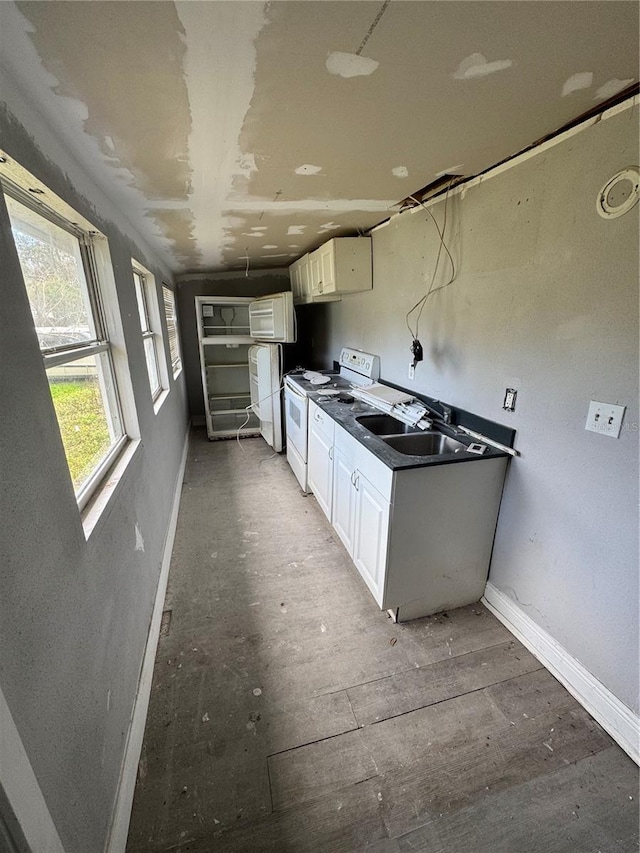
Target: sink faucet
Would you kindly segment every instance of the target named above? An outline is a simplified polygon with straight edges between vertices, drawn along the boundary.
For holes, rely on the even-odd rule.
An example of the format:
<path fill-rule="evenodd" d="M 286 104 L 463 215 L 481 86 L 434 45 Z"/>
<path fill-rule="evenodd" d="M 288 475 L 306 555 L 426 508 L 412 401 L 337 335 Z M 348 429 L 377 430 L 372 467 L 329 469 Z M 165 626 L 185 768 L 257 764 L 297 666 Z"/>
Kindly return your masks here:
<path fill-rule="evenodd" d="M 435 415 L 436 419 L 441 420 L 445 424 L 450 424 L 452 415 L 452 409 L 448 406 L 442 403 L 438 400 L 433 400 L 433 404 L 440 406 L 442 410 L 442 414 L 435 410 L 429 407 L 431 412 Z"/>
<path fill-rule="evenodd" d="M 430 407 L 430 410 L 437 420 L 442 422 L 443 424 L 451 427 L 455 434 L 463 433 L 465 431 L 452 422 L 453 414 L 452 408 L 438 400 L 433 400 L 433 404 L 439 405 L 442 410 L 442 414 L 441 415 L 435 410 Z"/>

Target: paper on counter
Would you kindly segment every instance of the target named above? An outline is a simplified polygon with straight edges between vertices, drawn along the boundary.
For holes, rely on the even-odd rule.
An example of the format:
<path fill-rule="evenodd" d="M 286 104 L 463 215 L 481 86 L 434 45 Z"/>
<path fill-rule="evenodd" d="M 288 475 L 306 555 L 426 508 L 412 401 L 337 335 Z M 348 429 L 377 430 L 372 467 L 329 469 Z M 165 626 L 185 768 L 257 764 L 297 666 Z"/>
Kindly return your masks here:
<path fill-rule="evenodd" d="M 303 378 L 307 379 L 313 385 L 322 385 L 330 382 L 332 377 L 315 371 L 308 371 L 303 374 Z"/>
<path fill-rule="evenodd" d="M 409 393 L 392 388 L 381 383 L 376 382 L 367 386 L 363 393 L 376 400 L 393 405 L 410 402 L 415 398 Z"/>

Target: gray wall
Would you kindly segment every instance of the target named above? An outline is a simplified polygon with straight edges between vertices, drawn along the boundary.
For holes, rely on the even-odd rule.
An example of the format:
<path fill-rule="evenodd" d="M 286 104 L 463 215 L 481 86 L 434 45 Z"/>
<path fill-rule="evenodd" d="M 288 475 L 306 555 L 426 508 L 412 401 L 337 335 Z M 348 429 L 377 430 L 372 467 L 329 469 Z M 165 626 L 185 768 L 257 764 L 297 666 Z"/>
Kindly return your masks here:
<path fill-rule="evenodd" d="M 103 849 L 112 811 L 159 574 L 166 534 L 187 426 L 185 379 L 170 380 L 170 392 L 157 416 L 152 407 L 131 273 L 132 254 L 155 274 L 157 283 L 170 280 L 141 242 L 132 243 L 130 226 L 123 220 L 112 221 L 113 208 L 26 108 L 17 107 L 29 132 L 7 111 L 0 107 L 0 132 L 4 149 L 107 235 L 111 253 L 142 443 L 120 483 L 117 498 L 87 541 L 82 528 L 6 212 L 0 194 L 0 239 L 2 308 L 0 324 L 0 685 L 67 853 L 96 853 Z M 144 550 L 136 550 L 136 524 L 144 540 Z M 90 190 L 90 198 L 75 191 L 77 183 Z M 63 160 L 66 174 L 57 167 Z"/>
<path fill-rule="evenodd" d="M 489 580 L 560 643 L 632 710 L 638 711 L 638 209 L 607 222 L 596 213 L 596 194 L 615 171 L 637 162 L 638 110 L 634 108 L 601 122 L 450 200 L 447 236 L 458 271 L 456 282 L 428 299 L 418 333 L 426 354 L 413 382 L 408 379 L 410 337 L 404 316 L 430 285 L 439 241 L 426 211 L 402 215 L 373 234 L 374 291 L 346 297 L 319 313 L 315 335 L 327 367 L 343 343 L 381 354 L 382 377 L 516 428 L 520 458 L 511 463 L 502 505 Z M 584 431 L 589 399 L 627 405 L 624 427 L 619 440 Z M 511 415 L 501 409 L 506 386 L 518 389 L 517 411 Z M 447 281 L 449 269 L 443 253 L 436 285 Z M 431 209 L 441 223 L 444 204 Z"/>
<path fill-rule="evenodd" d="M 198 346 L 195 301 L 195 296 L 247 296 L 256 297 L 291 290 L 288 270 L 250 271 L 247 277 L 243 272 L 234 273 L 192 274 L 177 277 L 179 319 L 182 339 L 182 349 L 190 413 L 195 423 L 204 423 L 205 412 Z"/>

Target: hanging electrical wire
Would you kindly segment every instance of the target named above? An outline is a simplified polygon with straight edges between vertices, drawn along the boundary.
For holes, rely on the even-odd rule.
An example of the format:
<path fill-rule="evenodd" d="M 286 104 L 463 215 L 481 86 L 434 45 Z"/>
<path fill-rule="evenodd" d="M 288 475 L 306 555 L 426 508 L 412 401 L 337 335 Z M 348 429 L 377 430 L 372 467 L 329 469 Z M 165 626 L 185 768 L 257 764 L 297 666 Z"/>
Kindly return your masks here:
<path fill-rule="evenodd" d="M 419 324 L 424 307 L 428 299 L 431 295 L 448 286 L 454 281 L 456 273 L 455 265 L 450 251 L 445 241 L 444 236 L 446 229 L 449 192 L 452 184 L 448 184 L 445 196 L 442 231 L 430 209 L 420 200 L 413 196 L 409 196 L 426 210 L 434 224 L 440 241 L 430 285 L 428 290 L 414 306 L 406 313 L 405 320 L 408 330 L 412 337 L 411 351 L 414 357 L 413 366 L 423 358 L 422 347 L 419 340 Z M 434 287 L 436 281 L 443 247 L 448 257 L 451 267 L 451 276 L 445 284 Z M 415 324 L 415 331 L 411 327 L 410 318 L 414 311 L 418 311 Z"/>

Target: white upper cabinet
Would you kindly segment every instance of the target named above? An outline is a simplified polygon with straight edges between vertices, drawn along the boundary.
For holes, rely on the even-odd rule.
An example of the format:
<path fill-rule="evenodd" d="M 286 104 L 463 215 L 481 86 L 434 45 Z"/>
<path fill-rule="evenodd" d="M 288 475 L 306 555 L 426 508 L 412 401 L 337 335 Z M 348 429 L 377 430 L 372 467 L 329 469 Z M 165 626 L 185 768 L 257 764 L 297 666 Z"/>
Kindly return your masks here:
<path fill-rule="evenodd" d="M 309 254 L 307 253 L 293 264 L 289 267 L 291 286 L 294 304 L 306 304 L 312 302 L 310 278 L 310 273 Z"/>
<path fill-rule="evenodd" d="M 334 301 L 340 301 L 342 294 L 358 292 L 372 288 L 371 237 L 340 237 L 330 240 L 312 253 L 305 255 L 289 267 L 294 304 L 301 304 Z"/>
<path fill-rule="evenodd" d="M 346 294 L 372 289 L 371 237 L 339 237 L 329 241 L 310 255 L 312 278 L 312 298 L 336 294 Z"/>

